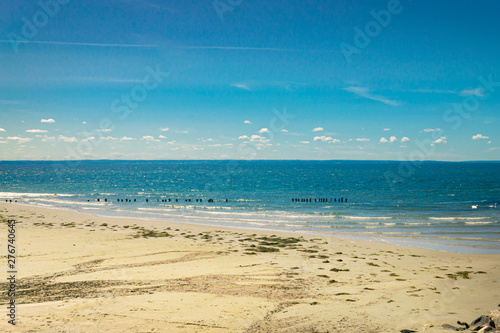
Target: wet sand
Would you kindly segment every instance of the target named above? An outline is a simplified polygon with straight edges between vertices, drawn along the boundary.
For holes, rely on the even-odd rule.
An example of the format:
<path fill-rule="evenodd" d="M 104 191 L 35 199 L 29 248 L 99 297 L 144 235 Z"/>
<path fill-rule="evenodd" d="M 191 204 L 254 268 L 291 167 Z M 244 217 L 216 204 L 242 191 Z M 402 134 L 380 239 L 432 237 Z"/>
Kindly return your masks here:
<path fill-rule="evenodd" d="M 405 328 L 422 332 L 450 332 L 440 328 L 444 324 L 456 325 L 457 320 L 469 322 L 479 316 L 497 308 L 500 301 L 500 255 L 457 254 L 371 242 L 283 233 L 275 233 L 121 218 L 103 218 L 87 214 L 15 204 L 0 203 L 3 274 L 7 277 L 7 219 L 16 220 L 17 281 L 16 292 L 16 327 L 9 324 L 5 314 L 0 322 L 0 331 L 5 332 L 397 332 Z M 0 300 L 6 315 L 8 283 L 2 282 Z"/>

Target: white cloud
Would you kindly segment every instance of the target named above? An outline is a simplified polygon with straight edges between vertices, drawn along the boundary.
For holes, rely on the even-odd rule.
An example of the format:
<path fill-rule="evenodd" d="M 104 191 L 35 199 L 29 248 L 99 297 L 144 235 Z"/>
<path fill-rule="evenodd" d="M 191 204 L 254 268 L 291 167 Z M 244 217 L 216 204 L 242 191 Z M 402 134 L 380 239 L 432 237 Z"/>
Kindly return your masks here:
<path fill-rule="evenodd" d="M 322 131 L 325 129 L 321 127 L 317 127 L 312 130 L 314 132 Z"/>
<path fill-rule="evenodd" d="M 432 128 L 427 128 L 422 130 L 424 131 L 422 132 L 428 132 L 426 133 L 437 131 L 443 131 L 439 128 L 434 128 L 436 129 Z"/>
<path fill-rule="evenodd" d="M 308 144 L 311 142 L 307 141 L 300 141 L 301 144 Z"/>
<path fill-rule="evenodd" d="M 43 142 L 54 141 L 55 139 L 55 137 L 53 136 L 50 137 L 46 136 L 47 137 L 43 137 L 42 140 Z"/>
<path fill-rule="evenodd" d="M 152 136 L 146 135 L 148 136 L 144 136 L 140 139 L 142 140 L 146 140 L 149 144 L 149 142 L 160 142 L 160 140 L 156 139 Z"/>
<path fill-rule="evenodd" d="M 257 142 L 261 143 L 262 144 L 269 142 L 269 140 L 268 138 L 257 135 L 252 135 L 250 139 L 250 141 Z"/>
<path fill-rule="evenodd" d="M 22 102 L 17 100 L 0 100 L 0 103 L 3 104 L 11 105 L 22 104 Z"/>
<path fill-rule="evenodd" d="M 213 142 L 215 141 L 211 138 L 205 139 L 201 138 L 197 138 L 197 140 L 204 142 Z"/>
<path fill-rule="evenodd" d="M 8 140 L 17 141 L 19 143 L 23 143 L 28 142 L 32 140 L 31 138 L 25 138 L 19 137 L 15 136 L 17 137 L 9 137 L 5 138 Z"/>
<path fill-rule="evenodd" d="M 252 124 L 252 122 L 248 120 L 246 120 L 245 119 L 244 124 Z"/>
<path fill-rule="evenodd" d="M 336 139 L 331 138 L 333 137 L 327 136 L 315 136 L 314 139 L 314 141 L 319 141 L 331 143 L 340 143 L 340 140 Z"/>
<path fill-rule="evenodd" d="M 261 139 L 262 137 L 258 135 L 252 135 L 251 137 L 251 141 L 255 141 Z"/>
<path fill-rule="evenodd" d="M 405 90 L 409 92 L 423 93 L 427 93 L 444 94 L 456 94 L 457 92 L 453 90 L 439 89 L 431 89 L 425 88 L 427 89 L 411 89 Z"/>
<path fill-rule="evenodd" d="M 236 83 L 232 84 L 232 86 L 237 87 L 237 88 L 246 90 L 251 91 L 251 90 L 248 85 L 241 83 Z"/>
<path fill-rule="evenodd" d="M 263 149 L 268 147 L 272 147 L 273 145 L 269 143 L 258 143 L 255 145 L 258 150 Z"/>
<path fill-rule="evenodd" d="M 392 129 L 388 128 L 384 128 L 383 131 L 389 131 Z"/>
<path fill-rule="evenodd" d="M 321 141 L 325 142 L 333 140 L 333 138 L 328 136 L 329 137 L 325 136 L 315 136 L 314 139 L 314 141 Z"/>
<path fill-rule="evenodd" d="M 83 121 L 82 124 L 84 124 L 84 125 L 88 123 L 85 121 Z"/>
<path fill-rule="evenodd" d="M 401 140 L 402 143 L 410 141 L 411 140 L 407 137 L 403 137 Z"/>
<path fill-rule="evenodd" d="M 162 135 L 159 135 L 159 138 L 162 139 L 167 139 L 167 137 Z"/>
<path fill-rule="evenodd" d="M 385 143 L 390 142 L 388 143 L 393 143 L 397 141 L 397 138 L 395 136 L 391 136 L 388 141 L 385 137 L 383 137 L 378 141 L 381 143 Z"/>
<path fill-rule="evenodd" d="M 41 119 L 41 121 L 39 122 L 44 123 L 53 123 L 56 121 L 53 119 Z"/>
<path fill-rule="evenodd" d="M 78 140 L 74 137 L 68 137 L 61 135 L 59 135 L 58 139 L 63 141 L 66 142 L 77 142 Z"/>
<path fill-rule="evenodd" d="M 2 128 L 0 128 L 0 132 L 5 132 L 6 130 Z"/>
<path fill-rule="evenodd" d="M 26 132 L 31 133 L 45 133 L 49 132 L 46 130 L 36 129 L 32 129 L 30 130 L 26 130 Z"/>
<path fill-rule="evenodd" d="M 288 133 L 288 130 L 284 129 L 282 129 L 281 132 L 284 133 Z"/>
<path fill-rule="evenodd" d="M 163 128 L 160 128 L 160 131 L 169 131 L 169 128 L 167 127 Z"/>
<path fill-rule="evenodd" d="M 263 128 L 259 130 L 258 133 L 269 133 L 269 130 L 267 128 Z"/>
<path fill-rule="evenodd" d="M 357 138 L 356 141 L 361 142 L 367 142 L 371 140 L 367 138 L 366 138 Z"/>
<path fill-rule="evenodd" d="M 241 140 L 248 139 L 250 138 L 246 135 L 242 135 L 237 138 L 239 139 L 243 139 Z"/>
<path fill-rule="evenodd" d="M 107 137 L 102 137 L 102 140 L 115 140 L 118 139 L 110 136 L 105 136 Z"/>
<path fill-rule="evenodd" d="M 485 89 L 481 87 L 473 89 L 465 89 L 460 92 L 460 95 L 463 96 L 471 96 L 484 97 L 485 95 Z"/>
<path fill-rule="evenodd" d="M 125 137 L 120 138 L 120 141 L 131 141 L 136 139 L 134 138 L 128 137 L 124 136 Z"/>
<path fill-rule="evenodd" d="M 440 138 L 432 142 L 437 143 L 441 143 L 446 144 L 447 142 L 447 138 L 445 136 L 441 136 Z"/>
<path fill-rule="evenodd" d="M 489 137 L 488 136 L 484 136 L 481 134 L 477 134 L 473 136 L 472 137 L 473 140 L 484 139 L 489 139 Z"/>
<path fill-rule="evenodd" d="M 369 89 L 364 87 L 346 87 L 348 88 L 344 88 L 344 90 L 351 92 L 361 97 L 381 102 L 385 104 L 393 106 L 397 106 L 401 104 L 400 102 L 395 100 L 391 100 L 385 97 L 377 95 L 371 93 Z"/>
<path fill-rule="evenodd" d="M 117 48 L 115 47 L 122 48 L 156 48 L 160 46 L 158 45 L 152 44 L 148 45 L 132 44 L 117 44 L 95 43 L 89 43 L 71 42 L 49 41 L 32 41 L 32 43 L 36 44 L 40 44 L 63 45 L 67 45 L 86 46 L 90 46 L 110 48 Z M 0 43 L 9 42 L 11 41 L 0 41 Z M 197 47 L 200 48 L 208 48 L 206 47 Z"/>
<path fill-rule="evenodd" d="M 102 132 L 110 132 L 113 130 L 108 128 L 106 129 L 99 129 L 95 131 Z"/>

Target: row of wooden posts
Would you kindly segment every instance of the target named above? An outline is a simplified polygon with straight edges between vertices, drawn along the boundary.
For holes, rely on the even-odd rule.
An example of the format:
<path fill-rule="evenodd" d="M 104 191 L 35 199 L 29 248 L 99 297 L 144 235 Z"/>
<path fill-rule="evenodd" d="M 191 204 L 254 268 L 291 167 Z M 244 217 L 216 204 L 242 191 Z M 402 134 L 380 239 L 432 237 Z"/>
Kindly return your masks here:
<path fill-rule="evenodd" d="M 315 202 L 332 202 L 347 203 L 349 199 L 345 198 L 341 197 L 342 198 L 292 198 L 292 202 L 306 203 Z"/>
<path fill-rule="evenodd" d="M 321 203 L 330 202 L 347 203 L 349 199 L 342 197 L 338 198 L 291 198 L 292 202 L 301 203 L 308 203 L 317 202 Z M 182 202 L 182 199 L 169 199 L 156 199 L 156 203 L 157 202 L 179 202 L 179 200 Z M 137 202 L 137 199 L 131 199 L 125 198 L 127 199 L 116 199 L 117 202 Z M 203 202 L 203 199 L 184 199 L 184 202 L 199 202 L 199 203 Z M 95 200 L 98 202 L 108 202 L 108 198 L 101 199 L 99 198 Z M 146 198 L 144 202 L 154 202 L 155 200 Z M 211 203 L 215 202 L 215 199 L 207 199 L 207 202 Z M 225 198 L 224 202 L 229 202 L 229 200 Z M 87 200 L 88 202 L 91 200 Z"/>
<path fill-rule="evenodd" d="M 156 198 L 156 202 L 177 202 L 181 201 L 182 203 L 182 199 L 157 199 Z M 137 202 L 137 199 L 127 199 L 129 198 L 121 199 L 119 198 L 115 200 L 118 202 Z M 203 202 L 203 199 L 184 199 L 184 202 Z M 102 198 L 99 198 L 95 200 L 98 202 L 108 202 L 107 198 L 100 199 Z M 153 199 L 146 198 L 144 202 L 154 202 L 155 200 Z M 216 200 L 214 199 L 207 199 L 207 202 L 212 203 Z M 226 199 L 222 201 L 228 202 L 230 200 Z M 86 201 L 90 202 L 90 199 Z M 111 200 L 108 201 L 111 202 Z"/>

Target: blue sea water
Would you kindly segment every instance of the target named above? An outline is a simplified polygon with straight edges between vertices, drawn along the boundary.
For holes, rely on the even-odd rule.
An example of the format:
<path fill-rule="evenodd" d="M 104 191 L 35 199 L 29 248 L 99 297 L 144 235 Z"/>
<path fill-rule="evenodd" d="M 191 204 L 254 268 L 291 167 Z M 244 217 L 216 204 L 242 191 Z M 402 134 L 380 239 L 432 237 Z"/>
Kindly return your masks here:
<path fill-rule="evenodd" d="M 381 161 L 78 161 L 74 162 L 0 162 L 0 200 L 17 200 L 21 203 L 46 207 L 57 207 L 106 216 L 133 217 L 219 226 L 275 230 L 373 240 L 460 253 L 500 253 L 500 204 L 500 166 L 500 162 L 426 162 L 411 164 Z"/>

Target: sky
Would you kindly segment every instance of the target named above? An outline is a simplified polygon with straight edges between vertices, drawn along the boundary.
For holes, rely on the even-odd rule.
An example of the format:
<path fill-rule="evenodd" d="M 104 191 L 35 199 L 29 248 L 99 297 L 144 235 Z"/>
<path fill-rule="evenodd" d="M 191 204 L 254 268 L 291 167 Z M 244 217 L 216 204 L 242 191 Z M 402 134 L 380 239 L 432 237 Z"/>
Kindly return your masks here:
<path fill-rule="evenodd" d="M 291 0 L 287 1 L 237 0 L 173 1 L 147 0 L 43 0 L 39 1 L 3 0 L 0 15 L 0 160 L 134 159 L 210 159 L 403 160 L 408 161 L 431 160 L 453 161 L 500 160 L 500 61 L 499 24 L 500 1 L 437 1 L 421 0 L 357 1 Z"/>

